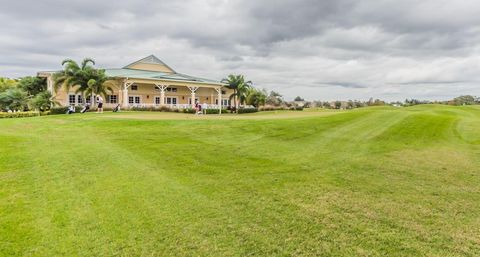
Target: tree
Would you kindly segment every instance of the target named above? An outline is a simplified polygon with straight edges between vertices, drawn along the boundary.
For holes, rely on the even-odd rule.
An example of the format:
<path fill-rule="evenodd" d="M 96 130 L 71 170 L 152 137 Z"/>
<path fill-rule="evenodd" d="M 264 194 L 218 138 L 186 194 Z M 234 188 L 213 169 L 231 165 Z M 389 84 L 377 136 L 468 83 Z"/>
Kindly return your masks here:
<path fill-rule="evenodd" d="M 10 88 L 4 92 L 0 93 L 0 109 L 5 110 L 15 110 L 22 111 L 26 109 L 28 101 L 28 98 L 27 93 L 22 90 L 18 88 Z"/>
<path fill-rule="evenodd" d="M 342 102 L 340 101 L 335 101 L 335 107 L 336 109 L 340 109 L 342 106 Z"/>
<path fill-rule="evenodd" d="M 34 77 L 28 76 L 19 80 L 18 85 L 18 87 L 25 91 L 28 95 L 33 96 L 37 95 L 37 94 L 46 90 L 47 86 L 46 79 L 44 78 Z"/>
<path fill-rule="evenodd" d="M 246 99 L 246 103 L 255 107 L 259 107 L 261 105 L 265 105 L 266 100 L 267 96 L 267 92 L 264 90 L 259 90 L 254 88 L 250 88 Z"/>
<path fill-rule="evenodd" d="M 59 105 L 59 103 L 55 101 L 53 96 L 52 95 L 49 91 L 43 91 L 45 92 L 38 93 L 35 97 L 31 99 L 30 104 L 33 109 L 37 109 L 43 112 L 48 110 L 52 107 L 56 105 Z"/>
<path fill-rule="evenodd" d="M 230 96 L 230 99 L 234 98 L 235 108 L 236 109 L 238 109 L 239 104 L 243 104 L 245 102 L 248 92 L 249 88 L 253 85 L 251 81 L 245 81 L 245 79 L 243 75 L 235 75 L 231 74 L 226 78 L 222 80 L 222 82 L 228 84 L 226 88 L 233 89 L 234 93 Z"/>
<path fill-rule="evenodd" d="M 300 102 L 305 100 L 299 96 L 298 96 L 296 97 L 295 97 L 294 101 Z"/>
<path fill-rule="evenodd" d="M 283 97 L 280 93 L 273 91 L 271 91 L 267 97 L 266 102 L 267 104 L 277 106 L 281 105 L 284 101 L 283 102 Z"/>
<path fill-rule="evenodd" d="M 96 70 L 94 78 L 90 79 L 87 83 L 88 87 L 85 91 L 84 93 L 87 95 L 101 95 L 105 96 L 112 93 L 113 91 L 112 87 L 110 86 L 114 84 L 114 81 L 106 75 L 104 70 Z"/>
<path fill-rule="evenodd" d="M 0 77 L 0 92 L 4 92 L 9 89 L 16 87 L 17 82 L 16 80 L 2 77 Z"/>
<path fill-rule="evenodd" d="M 63 86 L 67 91 L 77 86 L 75 93 L 81 93 L 84 95 L 89 94 L 93 99 L 92 103 L 95 103 L 94 94 L 101 94 L 105 96 L 108 91 L 112 91 L 108 84 L 113 83 L 112 79 L 106 76 L 105 71 L 101 69 L 97 69 L 92 66 L 96 64 L 93 59 L 85 58 L 80 65 L 71 59 L 67 59 L 62 62 L 62 66 L 64 66 L 64 70 L 54 74 L 54 85 L 56 90 Z"/>
<path fill-rule="evenodd" d="M 468 95 L 464 95 L 462 96 L 457 97 L 453 100 L 456 106 L 457 105 L 474 105 L 476 100 L 474 96 Z"/>

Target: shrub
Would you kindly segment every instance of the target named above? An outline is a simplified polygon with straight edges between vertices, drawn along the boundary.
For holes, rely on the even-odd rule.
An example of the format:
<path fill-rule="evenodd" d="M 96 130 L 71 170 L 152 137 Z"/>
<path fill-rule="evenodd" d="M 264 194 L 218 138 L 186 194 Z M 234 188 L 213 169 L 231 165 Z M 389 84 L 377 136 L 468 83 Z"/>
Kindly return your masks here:
<path fill-rule="evenodd" d="M 135 111 L 143 111 L 160 112 L 173 112 L 173 109 L 167 106 L 160 106 L 158 107 L 150 106 L 148 107 L 131 107 L 130 110 Z"/>
<path fill-rule="evenodd" d="M 51 115 L 62 114 L 66 114 L 66 113 L 68 109 L 68 107 L 54 107 L 50 109 L 50 113 Z"/>
<path fill-rule="evenodd" d="M 206 114 L 219 114 L 219 109 L 206 109 Z M 228 110 L 226 109 L 222 109 L 222 113 L 228 113 Z"/>
<path fill-rule="evenodd" d="M 4 112 L 0 112 L 0 119 L 3 118 L 16 118 L 31 117 L 42 116 L 46 114 L 47 113 L 35 112 L 10 112 L 12 113 Z"/>
<path fill-rule="evenodd" d="M 253 113 L 258 112 L 258 109 L 256 108 L 239 108 L 237 111 L 238 114 L 249 113 Z"/>
<path fill-rule="evenodd" d="M 190 108 L 186 108 L 182 110 L 184 114 L 185 113 L 189 113 L 194 114 L 195 113 L 195 109 Z"/>
<path fill-rule="evenodd" d="M 259 111 L 269 111 L 286 110 L 292 110 L 301 111 L 305 108 L 303 107 L 297 106 L 293 106 L 293 105 L 289 107 L 285 106 L 278 106 L 267 105 L 259 107 Z"/>

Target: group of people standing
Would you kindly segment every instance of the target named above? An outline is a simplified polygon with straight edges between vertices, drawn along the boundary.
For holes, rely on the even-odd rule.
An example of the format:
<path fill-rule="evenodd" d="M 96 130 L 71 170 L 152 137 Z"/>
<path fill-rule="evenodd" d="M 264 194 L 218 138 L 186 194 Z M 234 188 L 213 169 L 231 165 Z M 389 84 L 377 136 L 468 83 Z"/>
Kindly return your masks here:
<path fill-rule="evenodd" d="M 103 98 L 99 95 L 98 95 L 94 97 L 96 97 L 97 109 L 96 113 L 103 113 Z M 90 104 L 87 103 L 83 108 L 81 111 L 81 113 L 84 113 L 90 110 Z M 68 111 L 67 109 L 67 114 L 70 114 L 75 113 L 75 107 L 73 106 L 69 106 Z M 118 107 L 117 105 L 116 110 Z"/>
<path fill-rule="evenodd" d="M 208 105 L 204 102 L 203 104 L 199 104 L 199 103 L 197 100 L 195 103 L 195 115 L 204 114 L 206 114 L 206 109 L 207 111 Z"/>

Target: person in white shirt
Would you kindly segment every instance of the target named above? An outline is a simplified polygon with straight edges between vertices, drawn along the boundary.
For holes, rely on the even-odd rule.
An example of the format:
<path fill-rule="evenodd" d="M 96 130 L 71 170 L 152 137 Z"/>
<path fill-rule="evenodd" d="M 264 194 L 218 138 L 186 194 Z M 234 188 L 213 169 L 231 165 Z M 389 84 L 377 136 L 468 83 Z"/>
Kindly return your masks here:
<path fill-rule="evenodd" d="M 208 106 L 207 103 L 204 102 L 202 105 L 202 108 L 203 114 L 207 114 L 207 110 L 206 112 Z"/>
<path fill-rule="evenodd" d="M 103 98 L 99 95 L 97 95 L 97 102 L 98 104 L 97 113 L 103 113 Z"/>

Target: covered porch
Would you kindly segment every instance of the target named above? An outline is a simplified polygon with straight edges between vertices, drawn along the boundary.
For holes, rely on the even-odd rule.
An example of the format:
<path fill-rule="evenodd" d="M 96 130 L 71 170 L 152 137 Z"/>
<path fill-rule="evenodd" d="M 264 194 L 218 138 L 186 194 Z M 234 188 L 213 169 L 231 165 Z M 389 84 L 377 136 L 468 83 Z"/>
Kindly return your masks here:
<path fill-rule="evenodd" d="M 176 81 L 158 80 L 131 79 L 125 78 L 121 83 L 120 89 L 118 89 L 118 96 L 109 96 L 106 102 L 106 106 L 120 104 L 123 108 L 138 107 L 157 107 L 166 106 L 170 108 L 180 108 L 178 109 L 192 108 L 198 103 L 205 106 L 209 109 L 219 109 L 224 108 L 230 104 L 226 89 L 223 88 L 223 84 L 215 85 L 203 83 L 181 82 Z"/>

